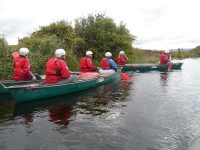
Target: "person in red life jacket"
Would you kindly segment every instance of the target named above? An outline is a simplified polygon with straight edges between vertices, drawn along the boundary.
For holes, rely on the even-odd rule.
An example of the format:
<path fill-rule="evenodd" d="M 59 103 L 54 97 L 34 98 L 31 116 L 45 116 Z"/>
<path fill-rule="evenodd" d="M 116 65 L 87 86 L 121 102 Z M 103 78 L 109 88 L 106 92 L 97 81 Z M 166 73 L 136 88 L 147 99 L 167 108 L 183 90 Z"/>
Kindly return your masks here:
<path fill-rule="evenodd" d="M 97 67 L 92 64 L 92 57 L 93 53 L 91 51 L 87 51 L 86 54 L 86 56 L 81 58 L 80 61 L 80 68 L 81 72 L 92 72 L 97 71 Z"/>
<path fill-rule="evenodd" d="M 119 54 L 118 58 L 117 59 L 117 65 L 120 66 L 124 66 L 127 62 L 128 59 L 125 54 L 124 51 L 120 51 Z"/>
<path fill-rule="evenodd" d="M 101 62 L 101 66 L 99 70 L 99 73 L 105 75 L 109 75 L 115 73 L 116 70 L 117 72 L 117 66 L 113 59 L 112 58 L 111 59 L 112 55 L 110 52 L 106 52 L 105 55 L 106 56 L 102 58 Z"/>
<path fill-rule="evenodd" d="M 165 50 L 164 53 L 163 52 L 160 56 L 160 64 L 165 65 L 163 64 L 168 64 L 171 60 L 171 52 L 170 54 L 169 50 Z"/>
<path fill-rule="evenodd" d="M 59 84 L 73 82 L 76 78 L 76 76 L 71 74 L 71 72 L 67 66 L 66 62 L 65 61 L 65 55 L 66 53 L 64 49 L 57 49 L 55 52 L 55 56 L 53 57 L 49 60 L 48 61 L 46 65 L 46 72 L 45 83 L 48 84 L 55 84 L 55 83 Z"/>
<path fill-rule="evenodd" d="M 34 77 L 30 71 L 30 67 L 31 65 L 29 60 L 27 56 L 28 56 L 29 50 L 26 48 L 20 48 L 19 53 L 19 55 L 18 56 L 14 58 L 14 64 L 13 62 L 14 69 L 14 73 L 13 78 L 15 81 L 19 81 L 34 80 L 36 79 L 35 76 Z"/>

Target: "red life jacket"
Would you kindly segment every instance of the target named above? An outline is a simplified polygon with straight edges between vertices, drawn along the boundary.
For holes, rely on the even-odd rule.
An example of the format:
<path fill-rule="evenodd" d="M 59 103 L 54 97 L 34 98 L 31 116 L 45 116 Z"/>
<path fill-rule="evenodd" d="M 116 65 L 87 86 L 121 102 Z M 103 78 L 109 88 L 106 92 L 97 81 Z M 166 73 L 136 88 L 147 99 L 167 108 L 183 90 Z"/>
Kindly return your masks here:
<path fill-rule="evenodd" d="M 47 62 L 46 69 L 46 75 L 55 76 L 61 76 L 61 75 L 57 69 L 56 68 L 55 64 L 58 60 L 58 59 L 54 57 L 52 58 Z"/>
<path fill-rule="evenodd" d="M 102 58 L 101 63 L 101 69 L 106 70 L 107 70 L 111 69 L 111 66 L 110 65 L 107 57 L 103 57 L 105 58 Z"/>
<path fill-rule="evenodd" d="M 22 81 L 29 80 L 33 77 L 31 73 L 30 72 L 30 62 L 28 58 L 23 56 L 19 56 L 15 58 L 14 61 L 14 74 L 13 76 L 14 80 L 18 81 Z"/>
<path fill-rule="evenodd" d="M 169 61 L 170 55 L 165 54 L 161 54 L 160 57 L 160 64 L 167 64 Z"/>
<path fill-rule="evenodd" d="M 97 67 L 96 69 L 96 66 L 93 65 L 92 62 L 91 58 L 86 56 L 87 57 L 82 57 L 80 60 L 80 70 L 83 72 L 89 72 L 96 71 Z"/>
<path fill-rule="evenodd" d="M 87 65 L 86 60 L 87 58 L 86 57 L 82 57 L 80 60 L 80 70 L 83 72 L 88 72 L 89 70 L 88 66 Z"/>
<path fill-rule="evenodd" d="M 66 79 L 70 77 L 70 71 L 67 66 L 64 60 L 60 59 L 58 59 L 55 57 L 52 58 L 47 62 L 46 67 L 46 75 L 45 82 L 48 83 L 56 83 L 62 80 L 62 79 Z"/>
<path fill-rule="evenodd" d="M 59 70 L 57 70 L 56 65 L 56 64 L 58 61 L 58 59 L 54 57 L 52 58 L 47 62 L 46 67 L 46 75 L 45 82 L 48 83 L 56 83 L 60 81 L 61 79 L 62 81 L 61 75 Z"/>
<path fill-rule="evenodd" d="M 119 55 L 117 59 L 117 62 L 118 66 L 122 66 L 126 64 L 127 60 L 126 62 L 126 59 L 124 55 Z"/>

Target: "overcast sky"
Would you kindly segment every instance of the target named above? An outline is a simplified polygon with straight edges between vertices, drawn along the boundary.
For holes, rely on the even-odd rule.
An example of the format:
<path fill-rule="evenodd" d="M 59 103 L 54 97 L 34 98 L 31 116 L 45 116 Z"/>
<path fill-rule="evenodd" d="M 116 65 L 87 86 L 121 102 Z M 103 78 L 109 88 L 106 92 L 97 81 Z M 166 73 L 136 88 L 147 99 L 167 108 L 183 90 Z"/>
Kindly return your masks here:
<path fill-rule="evenodd" d="M 40 27 L 63 19 L 73 23 L 74 19 L 81 17 L 87 17 L 88 14 L 105 13 L 107 17 L 112 18 L 118 25 L 120 21 L 125 23 L 131 34 L 137 36 L 137 40 L 133 44 L 134 47 L 149 49 L 162 49 L 185 48 L 193 48 L 200 45 L 200 8 L 199 10 L 200 0 L 0 0 L 0 35 L 4 34 L 9 44 L 17 44 L 17 39 L 28 35 Z"/>

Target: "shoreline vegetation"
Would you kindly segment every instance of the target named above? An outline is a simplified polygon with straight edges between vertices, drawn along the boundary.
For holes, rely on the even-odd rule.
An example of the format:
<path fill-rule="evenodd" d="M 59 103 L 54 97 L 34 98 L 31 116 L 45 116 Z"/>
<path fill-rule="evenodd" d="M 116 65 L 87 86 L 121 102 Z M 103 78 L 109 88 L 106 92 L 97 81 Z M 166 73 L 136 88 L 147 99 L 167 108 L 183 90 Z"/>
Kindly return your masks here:
<path fill-rule="evenodd" d="M 19 39 L 17 45 L 8 45 L 6 41 L 4 35 L 0 36 L 0 80 L 12 79 L 13 71 L 13 63 L 12 52 L 17 51 L 22 47 L 26 47 L 30 50 L 29 57 L 31 64 L 31 71 L 36 72 L 40 74 L 45 74 L 45 65 L 48 59 L 54 55 L 54 51 L 59 48 L 62 48 L 66 50 L 67 54 L 66 53 L 68 67 L 73 71 L 79 71 L 79 61 L 82 56 L 84 56 L 87 50 L 91 50 L 94 54 L 93 60 L 95 65 L 98 66 L 101 59 L 104 55 L 106 51 L 110 51 L 113 55 L 113 58 L 116 60 L 120 50 L 124 51 L 128 57 L 128 63 L 150 63 L 159 62 L 159 56 L 163 50 L 146 50 L 132 47 L 132 43 L 136 40 L 136 36 L 131 35 L 125 24 L 122 21 L 118 26 L 113 19 L 108 17 L 104 14 L 97 14 L 93 15 L 91 14 L 84 18 L 84 17 L 76 19 L 73 26 L 69 23 L 63 20 L 56 22 L 46 26 L 38 27 L 40 28 L 28 36 Z M 188 51 L 184 51 L 180 49 L 177 51 L 173 52 L 172 57 L 174 59 L 180 59 L 194 57 L 200 57 L 200 46 L 197 47 Z"/>

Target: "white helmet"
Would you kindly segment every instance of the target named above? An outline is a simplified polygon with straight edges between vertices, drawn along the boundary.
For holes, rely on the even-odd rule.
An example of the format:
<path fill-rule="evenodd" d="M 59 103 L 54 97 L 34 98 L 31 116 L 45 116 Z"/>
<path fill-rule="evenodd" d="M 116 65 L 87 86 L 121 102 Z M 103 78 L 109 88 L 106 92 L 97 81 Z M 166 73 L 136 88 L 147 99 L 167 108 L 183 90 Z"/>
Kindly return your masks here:
<path fill-rule="evenodd" d="M 26 56 L 27 56 L 29 52 L 28 48 L 20 48 L 19 53 L 19 55 Z"/>
<path fill-rule="evenodd" d="M 125 54 L 124 51 L 120 51 L 119 54 Z"/>
<path fill-rule="evenodd" d="M 87 51 L 86 53 L 87 57 L 88 55 L 92 55 L 93 54 L 92 51 Z"/>
<path fill-rule="evenodd" d="M 164 53 L 169 53 L 169 50 L 164 50 Z"/>
<path fill-rule="evenodd" d="M 112 54 L 110 52 L 106 52 L 105 55 L 107 57 L 112 57 Z"/>
<path fill-rule="evenodd" d="M 59 58 L 60 58 L 66 54 L 65 50 L 63 49 L 57 49 L 55 52 L 55 56 Z"/>

